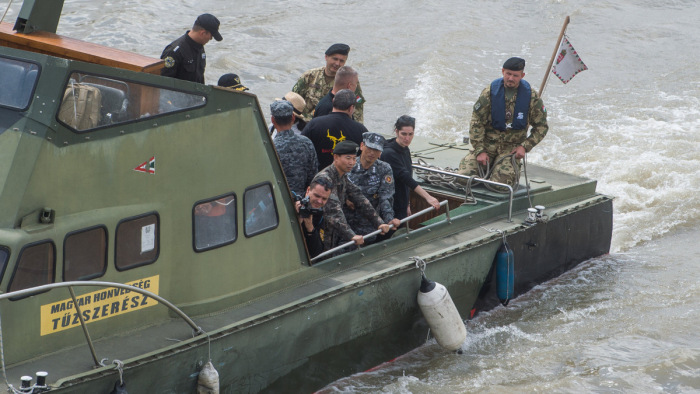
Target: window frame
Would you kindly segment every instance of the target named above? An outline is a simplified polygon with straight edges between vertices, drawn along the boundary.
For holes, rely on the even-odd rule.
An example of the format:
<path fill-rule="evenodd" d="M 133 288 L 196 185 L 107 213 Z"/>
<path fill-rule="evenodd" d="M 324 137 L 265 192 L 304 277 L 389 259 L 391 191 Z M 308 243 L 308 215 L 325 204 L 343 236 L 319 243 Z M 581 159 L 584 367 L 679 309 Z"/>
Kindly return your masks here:
<path fill-rule="evenodd" d="M 42 65 L 38 62 L 22 58 L 14 57 L 12 56 L 0 55 L 0 58 L 7 59 L 37 66 L 37 76 L 34 84 L 31 90 L 27 104 L 21 108 L 11 106 L 3 105 L 0 102 L 0 107 L 19 112 L 24 112 L 28 110 L 31 105 L 33 101 L 34 95 L 38 86 L 38 82 L 42 72 Z"/>
<path fill-rule="evenodd" d="M 145 121 L 186 111 L 204 108 L 209 102 L 209 96 L 203 92 L 199 91 L 193 92 L 145 82 L 113 75 L 107 75 L 79 69 L 72 69 L 64 81 L 62 93 L 57 99 L 58 104 L 55 112 L 53 116 L 55 121 L 72 132 L 79 135 L 90 133 L 113 127 L 122 127 L 129 124 Z M 137 117 L 133 119 L 111 124 L 100 125 L 83 130 L 79 130 L 67 124 L 59 119 L 59 114 L 62 103 L 63 94 L 68 86 L 71 78 L 75 74 L 79 74 L 82 78 L 89 77 L 93 77 L 99 79 L 111 80 L 128 84 L 135 84 L 150 88 L 196 96 L 203 98 L 202 104 L 178 109 L 177 110 Z"/>
<path fill-rule="evenodd" d="M 53 250 L 53 258 L 52 277 L 50 282 L 44 284 L 49 284 L 56 283 L 56 271 L 57 255 L 55 242 L 51 239 L 42 240 L 23 245 L 18 254 L 14 269 L 7 286 L 6 290 L 8 293 L 12 291 L 10 289 L 17 275 L 23 253 L 28 249 L 40 245 L 47 244 L 51 246 Z M 10 300 L 14 301 L 22 299 L 49 291 L 50 290 L 43 290 L 45 291 L 38 292 L 23 296 L 15 297 L 11 297 Z M 23 288 L 15 291 L 24 290 L 28 288 Z"/>
<path fill-rule="evenodd" d="M 239 228 L 238 217 L 238 195 L 234 192 L 229 192 L 212 198 L 208 198 L 196 201 L 192 207 L 192 244 L 193 250 L 197 253 L 205 252 L 235 243 L 238 239 L 238 232 Z M 198 205 L 209 202 L 212 202 L 224 197 L 228 197 L 232 195 L 234 199 L 233 203 L 234 209 L 234 237 L 232 240 L 212 246 L 198 249 L 196 243 L 196 218 L 195 209 Z"/>
<path fill-rule="evenodd" d="M 158 260 L 161 248 L 160 249 L 161 241 L 160 243 L 161 224 L 160 215 L 155 211 L 146 213 L 121 219 L 117 224 L 115 229 L 114 252 L 114 266 L 117 271 L 121 272 L 148 265 L 155 263 Z M 119 227 L 124 223 L 144 218 L 149 216 L 155 216 L 156 220 L 155 222 L 156 226 L 155 246 L 157 250 L 153 259 L 123 267 L 118 267 L 119 233 Z"/>
<path fill-rule="evenodd" d="M 107 270 L 109 263 L 108 259 L 109 243 L 109 231 L 105 225 L 97 225 L 90 227 L 81 229 L 70 232 L 64 237 L 63 246 L 62 280 L 65 282 L 69 280 L 66 279 L 66 260 L 67 242 L 69 237 L 97 229 L 103 229 L 105 237 L 104 258 L 104 263 L 102 271 L 80 279 L 73 279 L 77 281 L 86 281 L 104 276 Z"/>
<path fill-rule="evenodd" d="M 2 283 L 7 266 L 10 260 L 11 255 L 11 251 L 9 247 L 4 246 L 0 245 L 0 251 L 4 251 L 6 255 L 6 257 L 5 261 L 0 261 L 1 264 L 2 262 L 2 266 L 0 266 L 0 283 Z"/>
<path fill-rule="evenodd" d="M 279 210 L 277 207 L 276 199 L 274 193 L 274 188 L 271 182 L 265 181 L 260 183 L 252 185 L 248 187 L 244 190 L 242 203 L 243 213 L 242 223 L 243 223 L 244 234 L 246 238 L 251 238 L 258 235 L 274 230 L 279 227 L 280 222 L 279 215 Z M 265 184 L 270 188 L 273 205 L 275 209 L 275 214 L 276 222 L 275 226 L 260 230 L 256 232 L 248 233 L 248 231 L 246 223 L 247 219 L 246 204 L 246 199 L 248 191 L 264 186 Z"/>

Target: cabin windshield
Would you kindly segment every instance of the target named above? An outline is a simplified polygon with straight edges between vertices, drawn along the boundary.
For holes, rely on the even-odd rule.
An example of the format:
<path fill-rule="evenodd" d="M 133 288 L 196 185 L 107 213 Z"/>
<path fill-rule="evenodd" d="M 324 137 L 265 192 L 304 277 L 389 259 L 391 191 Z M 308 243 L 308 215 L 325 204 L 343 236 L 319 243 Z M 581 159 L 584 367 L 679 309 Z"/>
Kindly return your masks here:
<path fill-rule="evenodd" d="M 206 104 L 206 96 L 188 93 L 143 84 L 132 81 L 109 77 L 73 72 L 66 84 L 57 116 L 59 121 L 73 130 L 81 133 L 108 126 L 150 118 L 159 115 L 202 106 Z"/>
<path fill-rule="evenodd" d="M 29 105 L 38 77 L 39 67 L 35 64 L 13 59 L 5 58 L 0 57 L 0 106 L 21 110 L 26 109 Z"/>

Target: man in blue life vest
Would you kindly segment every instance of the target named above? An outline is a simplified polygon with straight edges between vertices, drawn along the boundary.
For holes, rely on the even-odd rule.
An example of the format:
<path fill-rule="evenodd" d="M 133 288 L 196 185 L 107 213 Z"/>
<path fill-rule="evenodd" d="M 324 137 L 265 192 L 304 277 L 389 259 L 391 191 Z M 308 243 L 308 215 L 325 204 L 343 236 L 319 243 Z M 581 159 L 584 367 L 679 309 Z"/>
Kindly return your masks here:
<path fill-rule="evenodd" d="M 517 182 L 514 164 L 520 167 L 522 158 L 546 136 L 548 129 L 545 106 L 538 94 L 524 78 L 525 60 L 517 57 L 512 57 L 503 64 L 502 73 L 503 77 L 492 82 L 490 86 L 484 89 L 474 105 L 470 125 L 470 139 L 473 150 L 460 161 L 458 173 L 464 175 L 479 176 L 479 165 L 483 170 L 491 169 L 490 180 L 514 186 Z M 528 130 L 531 126 L 529 137 Z"/>

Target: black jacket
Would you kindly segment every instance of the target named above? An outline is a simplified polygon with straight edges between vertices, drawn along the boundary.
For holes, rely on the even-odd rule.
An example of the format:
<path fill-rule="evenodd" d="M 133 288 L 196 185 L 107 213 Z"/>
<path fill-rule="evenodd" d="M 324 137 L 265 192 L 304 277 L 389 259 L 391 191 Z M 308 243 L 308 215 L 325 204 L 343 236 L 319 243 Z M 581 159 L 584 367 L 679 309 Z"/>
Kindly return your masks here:
<path fill-rule="evenodd" d="M 410 192 L 415 189 L 418 185 L 417 181 L 413 179 L 413 174 L 411 156 L 409 148 L 400 146 L 396 141 L 395 137 L 386 142 L 383 152 L 380 159 L 386 162 L 391 166 L 395 180 L 395 186 L 394 203 L 393 205 L 395 218 L 402 219 L 408 216 L 407 211 L 410 199 Z"/>
<path fill-rule="evenodd" d="M 200 83 L 204 84 L 204 73 L 206 65 L 206 57 L 203 45 L 199 44 L 190 38 L 187 33 L 166 46 L 160 58 L 165 60 L 163 69 L 161 69 L 161 75 Z"/>
<path fill-rule="evenodd" d="M 345 112 L 333 112 L 330 114 L 319 117 L 314 117 L 304 128 L 302 134 L 311 140 L 315 148 L 319 164 L 319 169 L 323 169 L 333 163 L 333 156 L 332 152 L 337 142 L 348 140 L 355 142 L 359 146 L 363 139 L 362 134 L 368 131 L 364 125 L 352 119 Z"/>

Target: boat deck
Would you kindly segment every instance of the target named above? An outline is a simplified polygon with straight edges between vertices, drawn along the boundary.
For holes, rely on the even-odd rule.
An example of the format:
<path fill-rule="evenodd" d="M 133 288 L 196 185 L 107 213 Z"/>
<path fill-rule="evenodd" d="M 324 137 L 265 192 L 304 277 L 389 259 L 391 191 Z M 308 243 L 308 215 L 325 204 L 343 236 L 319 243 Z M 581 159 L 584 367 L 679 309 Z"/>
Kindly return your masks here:
<path fill-rule="evenodd" d="M 505 214 L 479 216 L 479 212 L 500 207 L 507 205 L 507 197 L 484 190 L 476 191 L 478 205 L 453 208 L 449 219 L 464 227 L 463 231 L 433 231 L 429 233 L 425 228 L 411 233 L 399 232 L 389 242 L 391 246 L 378 244 L 325 261 L 308 268 L 316 272 L 316 280 L 309 281 L 308 272 L 296 283 L 282 290 L 215 314 L 192 318 L 205 331 L 213 335 L 238 330 L 271 318 L 291 308 L 299 308 L 344 288 L 362 283 L 397 269 L 406 269 L 414 264 L 409 257 L 420 256 L 425 259 L 459 247 L 492 240 L 501 236 L 484 230 L 485 226 L 509 232 L 523 227 L 524 211 L 527 206 L 526 191 L 520 189 L 515 198 L 521 202 L 514 209 L 514 219 L 509 223 Z M 191 340 L 194 334 L 189 326 L 177 317 L 169 322 L 113 337 L 93 339 L 98 358 L 106 358 L 108 366 L 101 368 L 103 374 L 114 374 L 115 366 L 111 362 L 116 359 L 126 362 L 163 348 L 177 349 L 179 342 Z M 594 181 L 530 164 L 527 170 L 533 186 L 531 193 L 541 199 L 554 202 L 548 206 L 548 213 L 555 216 L 558 211 L 565 211 L 584 201 L 597 199 Z M 33 375 L 36 371 L 49 370 L 48 382 L 54 382 L 56 377 L 76 375 L 93 370 L 94 364 L 86 344 L 18 365 L 8 366 L 7 375 L 13 385 L 18 388 L 20 375 Z M 446 146 L 420 142 L 415 151 L 419 156 L 435 155 L 441 159 L 435 165 L 454 166 L 466 152 L 465 145 Z M 464 198 L 462 193 L 424 186 L 436 194 L 457 200 Z M 444 220 L 444 214 L 430 222 L 432 228 Z M 366 258 L 364 253 L 373 247 L 372 259 Z"/>

